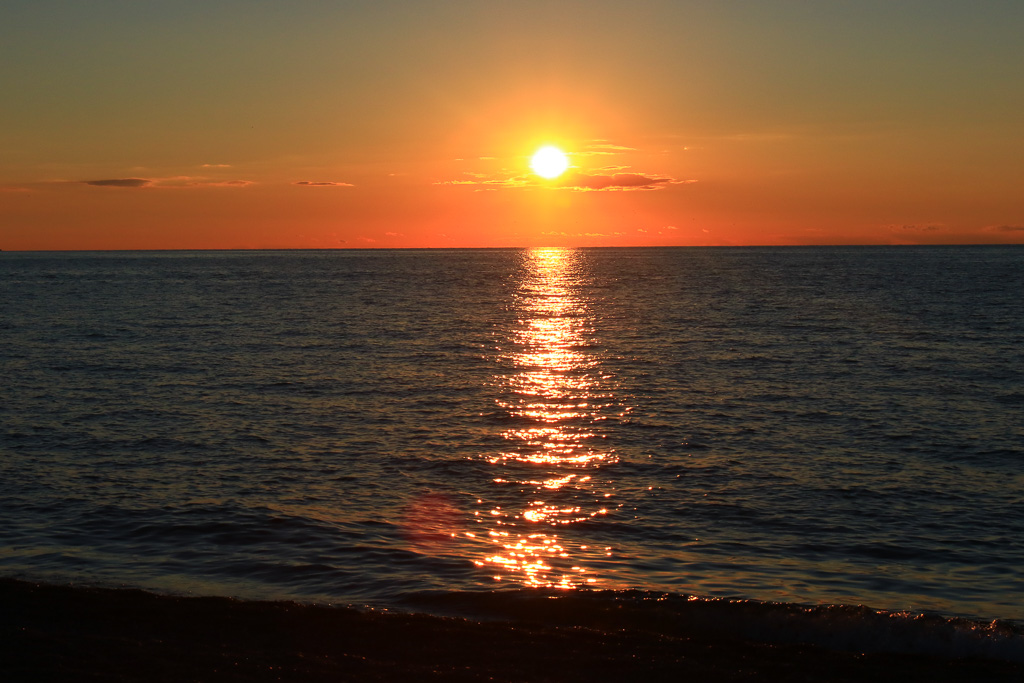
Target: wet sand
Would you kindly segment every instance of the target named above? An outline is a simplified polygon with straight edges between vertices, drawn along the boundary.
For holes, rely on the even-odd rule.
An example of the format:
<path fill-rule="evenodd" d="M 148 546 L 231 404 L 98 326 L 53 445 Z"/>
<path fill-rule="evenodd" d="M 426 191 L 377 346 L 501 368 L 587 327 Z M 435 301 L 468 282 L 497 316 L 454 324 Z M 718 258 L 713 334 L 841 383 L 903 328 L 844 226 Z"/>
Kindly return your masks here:
<path fill-rule="evenodd" d="M 947 659 L 908 655 L 839 653 L 807 645 L 778 645 L 685 632 L 667 635 L 620 628 L 612 623 L 553 624 L 524 621 L 477 622 L 465 619 L 378 612 L 280 602 L 247 602 L 223 598 L 162 596 L 140 591 L 41 585 L 0 578 L 0 680 L 9 681 L 349 681 L 449 680 L 462 681 L 941 681 L 1024 681 L 1023 664 L 974 659 Z"/>

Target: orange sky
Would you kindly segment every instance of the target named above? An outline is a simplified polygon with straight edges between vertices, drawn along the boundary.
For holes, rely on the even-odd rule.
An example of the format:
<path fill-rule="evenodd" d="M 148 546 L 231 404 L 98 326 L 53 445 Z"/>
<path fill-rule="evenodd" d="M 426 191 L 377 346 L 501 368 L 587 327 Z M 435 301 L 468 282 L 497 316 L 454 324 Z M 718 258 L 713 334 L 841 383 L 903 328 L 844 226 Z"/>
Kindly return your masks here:
<path fill-rule="evenodd" d="M 683 2 L 470 2 L 266 2 L 86 3 L 13 0 L 0 9 L 0 85 L 8 96 L 0 107 L 0 249 L 294 248 L 1024 242 L 1024 137 L 1019 30 L 1024 24 L 1024 6 L 1017 2 Z M 566 150 L 573 167 L 561 179 L 546 182 L 530 173 L 529 156 L 543 143 Z"/>

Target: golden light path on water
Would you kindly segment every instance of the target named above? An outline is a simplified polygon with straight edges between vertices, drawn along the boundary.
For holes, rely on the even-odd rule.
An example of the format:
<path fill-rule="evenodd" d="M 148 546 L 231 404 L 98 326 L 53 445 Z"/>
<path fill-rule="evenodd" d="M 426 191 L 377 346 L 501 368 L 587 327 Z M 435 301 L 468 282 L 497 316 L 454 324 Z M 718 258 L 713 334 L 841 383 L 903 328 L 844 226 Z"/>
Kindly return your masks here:
<path fill-rule="evenodd" d="M 608 514 L 614 508 L 612 483 L 601 475 L 600 469 L 618 460 L 596 428 L 606 414 L 618 412 L 594 346 L 593 313 L 583 291 L 585 280 L 581 252 L 561 249 L 537 249 L 526 253 L 523 273 L 514 295 L 516 319 L 500 347 L 499 360 L 505 372 L 496 376 L 502 394 L 498 403 L 515 425 L 502 432 L 508 448 L 485 456 L 500 474 L 492 479 L 503 505 L 480 514 L 493 550 L 475 564 L 495 570 L 494 578 L 537 587 L 570 588 L 599 582 L 591 561 L 610 555 L 612 549 L 579 542 L 569 543 L 558 530 L 582 525 Z"/>

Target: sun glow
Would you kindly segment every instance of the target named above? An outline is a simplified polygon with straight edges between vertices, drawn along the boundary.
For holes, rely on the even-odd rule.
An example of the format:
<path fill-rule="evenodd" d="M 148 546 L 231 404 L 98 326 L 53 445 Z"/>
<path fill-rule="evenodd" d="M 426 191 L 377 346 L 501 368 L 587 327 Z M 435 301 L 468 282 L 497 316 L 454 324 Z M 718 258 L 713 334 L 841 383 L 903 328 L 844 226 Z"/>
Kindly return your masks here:
<path fill-rule="evenodd" d="M 562 174 L 569 166 L 569 161 L 567 155 L 555 146 L 544 146 L 537 151 L 531 159 L 530 165 L 533 171 L 538 175 L 549 180 L 555 178 Z"/>

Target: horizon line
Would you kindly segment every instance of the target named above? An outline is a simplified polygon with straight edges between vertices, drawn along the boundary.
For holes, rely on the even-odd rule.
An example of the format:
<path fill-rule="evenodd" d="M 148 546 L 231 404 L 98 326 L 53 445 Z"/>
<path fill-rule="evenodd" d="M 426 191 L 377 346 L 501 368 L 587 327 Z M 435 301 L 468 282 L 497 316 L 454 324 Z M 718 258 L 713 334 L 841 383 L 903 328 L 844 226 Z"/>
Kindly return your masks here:
<path fill-rule="evenodd" d="M 400 251 L 469 250 L 589 249 L 613 250 L 618 249 L 728 249 L 761 248 L 791 249 L 833 247 L 840 248 L 887 247 L 899 248 L 908 247 L 1024 247 L 1024 243 L 988 242 L 965 242 L 961 243 L 906 243 L 902 244 L 884 243 L 831 243 L 809 244 L 756 244 L 734 245 L 604 245 L 570 246 L 547 245 L 529 246 L 450 246 L 428 247 L 192 247 L 170 248 L 113 248 L 81 249 L 0 249 L 0 253 L 106 253 L 129 252 L 225 252 L 250 251 L 254 252 L 287 251 Z"/>

